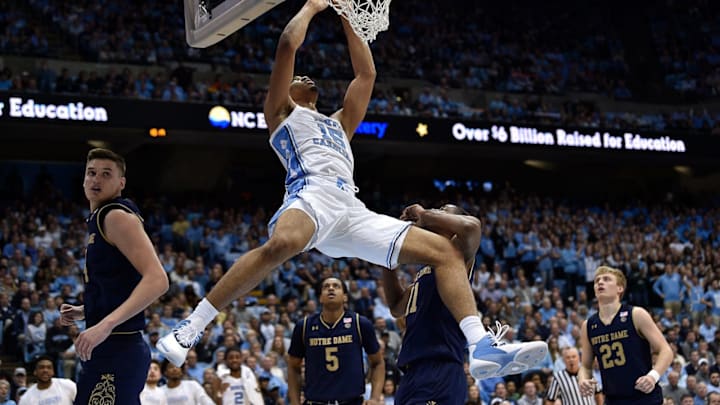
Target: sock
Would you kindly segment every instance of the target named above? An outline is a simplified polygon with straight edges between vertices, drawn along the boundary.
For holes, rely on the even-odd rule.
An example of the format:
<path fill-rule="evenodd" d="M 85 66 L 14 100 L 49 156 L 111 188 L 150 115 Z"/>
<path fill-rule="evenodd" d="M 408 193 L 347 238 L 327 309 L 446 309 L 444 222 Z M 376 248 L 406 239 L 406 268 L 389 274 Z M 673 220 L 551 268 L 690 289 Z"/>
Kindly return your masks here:
<path fill-rule="evenodd" d="M 487 333 L 480 317 L 476 315 L 474 316 L 468 316 L 464 318 L 460 321 L 459 325 L 467 340 L 469 344 L 474 344 L 481 340 Z"/>
<path fill-rule="evenodd" d="M 207 299 L 208 298 L 203 298 L 193 312 L 188 318 L 189 321 L 201 330 L 202 330 L 216 317 L 219 312 Z"/>

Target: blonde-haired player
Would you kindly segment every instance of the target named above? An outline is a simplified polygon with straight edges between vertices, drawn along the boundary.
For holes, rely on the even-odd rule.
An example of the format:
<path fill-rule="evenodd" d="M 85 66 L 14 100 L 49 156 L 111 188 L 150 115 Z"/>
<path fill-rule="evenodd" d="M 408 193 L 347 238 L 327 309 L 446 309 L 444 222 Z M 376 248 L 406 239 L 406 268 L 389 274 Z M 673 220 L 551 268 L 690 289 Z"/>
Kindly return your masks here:
<path fill-rule="evenodd" d="M 597 382 L 592 377 L 593 360 L 597 357 L 601 373 L 605 398 L 608 405 L 628 404 L 659 405 L 663 403 L 662 391 L 658 383 L 660 376 L 664 374 L 672 361 L 673 352 L 650 315 L 645 309 L 620 303 L 628 282 L 623 272 L 607 266 L 600 266 L 595 273 L 594 290 L 598 301 L 599 311 L 584 322 L 581 331 L 582 366 L 578 375 L 581 393 L 586 396 L 594 395 Z M 652 353 L 658 354 L 655 364 L 652 363 Z"/>

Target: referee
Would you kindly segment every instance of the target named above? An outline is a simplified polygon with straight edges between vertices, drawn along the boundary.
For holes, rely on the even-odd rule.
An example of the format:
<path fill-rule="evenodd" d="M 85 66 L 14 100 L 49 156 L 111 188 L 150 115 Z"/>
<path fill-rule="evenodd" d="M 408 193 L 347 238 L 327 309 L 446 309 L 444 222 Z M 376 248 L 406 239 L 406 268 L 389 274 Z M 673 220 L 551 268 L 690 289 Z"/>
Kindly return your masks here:
<path fill-rule="evenodd" d="M 568 347 L 563 350 L 563 358 L 566 368 L 553 372 L 553 379 L 546 396 L 545 405 L 557 404 L 558 399 L 562 405 L 604 405 L 604 397 L 600 390 L 599 386 L 596 386 L 597 391 L 594 396 L 582 396 L 580 392 L 577 376 L 580 365 L 580 359 L 578 351 L 575 347 Z"/>

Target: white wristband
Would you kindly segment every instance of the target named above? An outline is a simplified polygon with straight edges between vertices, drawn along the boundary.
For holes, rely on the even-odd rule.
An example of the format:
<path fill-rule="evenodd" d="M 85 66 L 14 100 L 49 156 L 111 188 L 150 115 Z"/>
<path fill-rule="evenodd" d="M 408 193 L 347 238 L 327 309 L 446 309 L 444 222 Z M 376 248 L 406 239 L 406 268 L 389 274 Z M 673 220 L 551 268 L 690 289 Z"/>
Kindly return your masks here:
<path fill-rule="evenodd" d="M 653 378 L 655 383 L 656 383 L 659 381 L 660 377 L 659 373 L 654 369 L 651 369 L 647 374 L 647 376 L 649 376 Z"/>

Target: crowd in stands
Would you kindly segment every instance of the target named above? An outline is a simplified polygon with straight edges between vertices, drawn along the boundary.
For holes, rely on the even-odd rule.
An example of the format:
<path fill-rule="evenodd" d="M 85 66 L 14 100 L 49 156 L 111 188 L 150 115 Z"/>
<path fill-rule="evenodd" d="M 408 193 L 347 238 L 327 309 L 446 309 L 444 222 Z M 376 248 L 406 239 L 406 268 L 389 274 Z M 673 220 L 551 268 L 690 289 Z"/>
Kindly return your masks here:
<path fill-rule="evenodd" d="M 373 43 L 376 63 L 383 76 L 419 78 L 443 86 L 512 92 L 554 94 L 576 91 L 603 93 L 622 99 L 633 98 L 628 81 L 631 77 L 625 54 L 636 50 L 626 48 L 618 26 L 623 22 L 613 17 L 612 8 L 562 1 L 540 7 L 530 7 L 523 1 L 502 2 L 486 8 L 476 4 L 469 8 L 461 0 L 417 4 L 392 4 L 390 30 Z M 277 38 L 297 5 L 278 7 L 218 44 L 203 50 L 190 48 L 185 44 L 184 17 L 174 0 L 153 0 L 144 2 L 142 7 L 127 7 L 119 0 L 93 1 L 85 0 L 68 3 L 33 0 L 14 8 L 9 3 L 0 10 L 0 26 L 6 34 L 0 42 L 0 50 L 7 53 L 53 54 L 43 33 L 47 29 L 55 29 L 64 40 L 63 44 L 88 60 L 156 65 L 176 61 L 201 61 L 229 67 L 241 72 L 269 73 Z M 704 96 L 718 96 L 717 52 L 718 10 L 707 0 L 689 2 L 641 2 L 652 17 L 649 28 L 658 49 L 658 64 L 665 70 L 667 87 L 680 91 L 695 91 Z M 298 58 L 311 76 L 325 79 L 349 77 L 351 71 L 340 27 L 335 19 L 325 16 L 316 20 L 304 48 L 299 51 Z"/>
<path fill-rule="evenodd" d="M 399 4 L 392 9 L 393 23 L 389 31 L 373 45 L 379 70 L 389 76 L 418 78 L 453 87 L 483 88 L 502 91 L 556 93 L 572 90 L 612 92 L 626 76 L 622 44 L 605 25 L 603 20 L 586 11 L 587 19 L 571 17 L 568 12 L 583 10 L 563 10 L 569 3 L 537 10 L 516 2 L 490 7 L 464 7 L 460 1 L 430 3 L 421 7 Z M 190 49 L 184 42 L 184 15 L 177 10 L 177 2 L 166 0 L 147 1 L 141 8 L 124 7 L 124 3 L 114 0 L 99 3 L 86 0 L 65 4 L 42 0 L 29 1 L 31 9 L 62 32 L 77 51 L 86 58 L 103 62 L 124 62 L 154 64 L 178 60 L 200 60 L 233 67 L 239 71 L 265 73 L 270 71 L 276 40 L 285 23 L 294 11 L 292 7 L 278 7 L 227 40 L 205 50 Z M 311 76 L 322 78 L 348 77 L 351 71 L 342 39 L 342 30 L 334 18 L 319 18 L 309 36 L 307 46 L 299 52 L 298 59 L 306 65 Z M 412 46 L 420 39 L 424 46 Z M 547 30 L 550 25 L 561 28 Z"/>
<path fill-rule="evenodd" d="M 626 129 L 662 131 L 692 130 L 701 133 L 717 133 L 720 129 L 720 111 L 697 110 L 692 108 L 665 113 L 654 112 L 640 113 L 600 111 L 593 101 L 568 100 L 560 104 L 547 103 L 541 95 L 519 95 L 511 94 L 491 99 L 485 106 L 475 106 L 449 98 L 446 87 L 424 87 L 414 98 L 407 89 L 398 93 L 388 88 L 376 88 L 368 108 L 369 114 L 431 117 L 440 118 L 461 118 L 534 125 L 565 125 L 594 129 Z M 72 94 L 108 97 L 126 97 L 147 100 L 217 103 L 255 107 L 263 105 L 266 92 L 265 86 L 260 86 L 249 74 L 229 82 L 218 74 L 212 82 L 193 80 L 192 70 L 182 65 L 154 74 L 144 71 L 135 75 L 130 69 L 112 70 L 106 74 L 83 70 L 74 75 L 64 68 L 58 72 L 43 62 L 35 72 L 21 71 L 16 73 L 9 67 L 0 70 L 0 91 L 53 94 Z M 332 112 L 342 106 L 346 82 L 329 80 L 322 83 L 319 108 Z"/>
<path fill-rule="evenodd" d="M 666 86 L 682 93 L 700 98 L 717 97 L 720 93 L 720 32 L 718 28 L 718 7 L 714 2 L 701 0 L 686 2 L 669 2 L 663 7 L 650 9 L 651 30 Z"/>
<path fill-rule="evenodd" d="M 523 193 L 508 189 L 492 195 L 466 192 L 453 195 L 451 199 L 482 220 L 484 231 L 471 284 L 486 327 L 495 326 L 495 320 L 511 326 L 503 338 L 509 341 L 548 340 L 552 351 L 540 367 L 518 376 L 478 381 L 468 378 L 469 399 L 476 395 L 487 405 L 496 397 L 516 401 L 528 380 L 543 396 L 554 369 L 563 367 L 559 352 L 565 346 L 578 346 L 579 327 L 596 309 L 591 287 L 595 268 L 603 263 L 623 270 L 628 278 L 627 302 L 650 309 L 676 354 L 672 369 L 678 373 L 680 387 L 701 396 L 701 387 L 720 390 L 720 382 L 710 378 L 720 366 L 720 250 L 720 215 L 717 198 L 686 204 L 680 201 L 635 201 L 620 205 L 603 200 L 592 204 L 569 199 Z M 82 303 L 86 205 L 66 200 L 47 182 L 24 198 L 4 201 L 0 210 L 0 319 L 3 351 L 28 365 L 42 353 L 57 358 L 57 375 L 75 379 L 79 365 L 72 342 L 85 325 L 63 327 L 58 322 L 61 303 Z M 387 373 L 387 403 L 392 403 L 393 388 L 403 379 L 396 365 L 403 325 L 391 316 L 385 300 L 380 267 L 353 258 L 331 259 L 313 250 L 285 262 L 260 284 L 257 290 L 222 311 L 188 359 L 186 373 L 212 391 L 214 378 L 227 372 L 223 351 L 239 344 L 245 356 L 245 364 L 285 395 L 287 387 L 286 355 L 293 327 L 303 316 L 317 311 L 318 283 L 331 274 L 346 282 L 350 292 L 349 308 L 373 320 L 378 337 L 384 342 Z M 207 202 L 174 203 L 166 198 L 139 200 L 146 225 L 172 286 L 167 294 L 146 310 L 147 325 L 145 333 L 154 358 L 163 359 L 154 345 L 207 293 L 237 257 L 267 240 L 266 222 L 273 208 L 246 202 L 225 209 Z M 396 215 L 403 203 L 398 196 L 386 195 L 378 210 Z M 420 267 L 407 266 L 397 271 L 405 285 L 409 284 Z M 668 373 L 660 378 L 664 386 L 675 377 Z"/>
<path fill-rule="evenodd" d="M 604 10 L 562 2 L 538 9 L 514 1 L 491 7 L 462 7 L 457 1 L 433 2 L 422 7 L 403 3 L 393 5 L 391 29 L 372 44 L 380 82 L 396 77 L 421 79 L 433 84 L 431 88 L 416 93 L 379 85 L 369 108 L 370 113 L 493 120 L 538 125 L 567 125 L 586 128 L 720 132 L 720 112 L 696 108 L 680 108 L 668 113 L 601 110 L 590 101 L 567 99 L 563 105 L 544 102 L 543 95 L 583 92 L 604 94 L 619 100 L 633 99 L 624 47 Z M 184 16 L 177 12 L 176 1 L 151 0 L 138 9 L 117 1 L 63 3 L 35 0 L 15 7 L 8 3 L 0 7 L 0 52 L 8 54 L 54 56 L 44 32 L 49 24 L 64 41 L 61 48 L 90 61 L 166 66 L 166 71 L 154 74 L 119 68 L 108 73 L 57 71 L 42 64 L 36 72 L 14 71 L 9 66 L 0 72 L 0 90 L 100 95 L 189 102 L 214 102 L 261 106 L 265 89 L 248 77 L 228 79 L 219 73 L 214 80 L 195 80 L 192 71 L 181 62 L 197 61 L 230 68 L 237 73 L 270 73 L 276 40 L 294 7 L 278 7 L 218 44 L 202 50 L 188 47 L 184 39 Z M 668 87 L 682 92 L 695 91 L 706 98 L 715 96 L 720 83 L 715 40 L 718 11 L 699 0 L 691 7 L 669 5 L 659 8 L 651 25 Z M 321 109 L 333 110 L 340 106 L 351 69 L 340 27 L 330 14 L 319 17 L 296 59 L 303 72 L 322 81 Z M 501 91 L 508 95 L 481 102 L 461 99 L 450 94 L 453 88 Z M 684 13 L 673 14 L 679 6 Z M 412 44 L 422 39 L 422 46 Z"/>
<path fill-rule="evenodd" d="M 0 6 L 0 53 L 14 53 L 26 55 L 31 55 L 46 56 L 49 51 L 49 42 L 43 31 L 42 25 L 34 22 L 30 20 L 26 11 L 15 8 L 10 2 L 3 2 Z"/>

